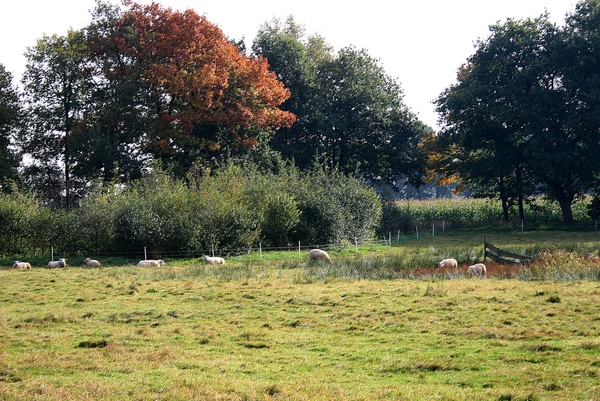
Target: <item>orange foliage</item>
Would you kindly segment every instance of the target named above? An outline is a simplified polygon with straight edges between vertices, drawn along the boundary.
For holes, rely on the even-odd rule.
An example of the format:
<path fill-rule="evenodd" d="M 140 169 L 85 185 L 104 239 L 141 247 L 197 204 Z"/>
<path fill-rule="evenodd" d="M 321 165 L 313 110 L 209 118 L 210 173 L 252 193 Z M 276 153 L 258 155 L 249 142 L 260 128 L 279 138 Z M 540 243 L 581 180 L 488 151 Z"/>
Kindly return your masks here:
<path fill-rule="evenodd" d="M 123 15 L 120 21 L 124 28 L 128 27 L 135 32 L 120 43 L 120 52 L 136 60 L 144 66 L 141 79 L 161 93 L 162 104 L 158 105 L 159 118 L 163 125 L 173 128 L 179 128 L 185 134 L 191 133 L 195 124 L 201 122 L 224 126 L 235 132 L 240 128 L 258 127 L 267 129 L 291 126 L 295 120 L 295 114 L 277 109 L 291 94 L 269 69 L 267 60 L 248 56 L 240 52 L 239 48 L 228 40 L 220 29 L 192 10 L 174 11 L 155 3 L 145 6 L 127 0 L 123 3 L 131 7 Z M 252 145 L 253 139 L 239 138 L 242 144 Z"/>
<path fill-rule="evenodd" d="M 456 146 L 452 144 L 444 146 L 440 141 L 438 136 L 433 132 L 426 132 L 423 136 L 420 146 L 427 156 L 426 171 L 425 181 L 439 185 L 457 184 L 457 189 L 452 191 L 461 191 L 459 175 L 452 171 L 448 170 L 448 167 L 456 156 Z"/>

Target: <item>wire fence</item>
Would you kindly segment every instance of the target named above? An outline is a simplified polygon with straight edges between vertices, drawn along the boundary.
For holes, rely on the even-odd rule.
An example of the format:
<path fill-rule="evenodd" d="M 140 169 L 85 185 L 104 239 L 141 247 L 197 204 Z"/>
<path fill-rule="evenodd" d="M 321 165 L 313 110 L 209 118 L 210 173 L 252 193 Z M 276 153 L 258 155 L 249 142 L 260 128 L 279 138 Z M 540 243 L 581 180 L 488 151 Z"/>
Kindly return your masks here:
<path fill-rule="evenodd" d="M 260 243 L 252 246 L 231 248 L 214 246 L 208 248 L 181 250 L 158 250 L 145 247 L 138 250 L 89 252 L 61 250 L 57 248 L 50 248 L 50 261 L 63 257 L 90 257 L 101 258 L 120 257 L 130 260 L 154 258 L 169 259 L 173 260 L 201 258 L 205 256 L 221 256 L 230 257 L 244 255 L 257 255 L 261 259 L 264 253 L 285 252 L 290 253 L 289 257 L 294 257 L 295 252 L 299 258 L 305 257 L 308 251 L 315 248 L 330 251 L 335 251 L 352 248 L 358 253 L 360 247 L 371 247 L 376 246 L 391 247 L 408 240 L 435 236 L 436 232 L 445 231 L 446 227 L 443 221 L 439 226 L 433 225 L 427 229 L 416 226 L 413 232 L 389 231 L 385 238 L 358 241 L 357 240 L 331 244 L 304 244 L 300 242 L 294 245 L 282 246 L 264 246 Z"/>

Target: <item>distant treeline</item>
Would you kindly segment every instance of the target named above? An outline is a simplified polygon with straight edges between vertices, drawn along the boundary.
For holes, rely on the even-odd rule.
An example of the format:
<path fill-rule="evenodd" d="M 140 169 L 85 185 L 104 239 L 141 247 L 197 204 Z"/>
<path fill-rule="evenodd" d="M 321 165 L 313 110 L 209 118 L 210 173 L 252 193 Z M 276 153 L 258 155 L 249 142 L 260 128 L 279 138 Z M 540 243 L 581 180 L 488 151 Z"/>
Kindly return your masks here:
<path fill-rule="evenodd" d="M 17 192 L 0 195 L 0 255 L 4 257 L 35 256 L 49 255 L 53 248 L 55 256 L 139 254 L 146 248 L 149 255 L 174 255 L 215 249 L 219 251 L 259 248 L 295 246 L 300 242 L 304 245 L 341 245 L 367 240 L 393 232 L 412 233 L 416 226 L 429 229 L 434 223 L 439 228 L 484 226 L 504 224 L 500 202 L 479 199 L 410 201 L 383 201 L 374 190 L 361 180 L 318 165 L 307 172 L 301 172 L 291 165 L 283 165 L 269 173 L 248 162 L 241 165 L 229 165 L 213 172 L 204 171 L 188 175 L 186 179 L 176 179 L 157 164 L 140 179 L 124 184 L 100 185 L 74 209 L 67 209 L 43 205 L 32 195 Z M 528 204 L 526 211 L 527 225 L 561 222 L 560 207 L 554 202 L 539 200 Z M 577 221 L 593 222 L 588 213 L 591 202 L 577 202 L 574 210 Z"/>

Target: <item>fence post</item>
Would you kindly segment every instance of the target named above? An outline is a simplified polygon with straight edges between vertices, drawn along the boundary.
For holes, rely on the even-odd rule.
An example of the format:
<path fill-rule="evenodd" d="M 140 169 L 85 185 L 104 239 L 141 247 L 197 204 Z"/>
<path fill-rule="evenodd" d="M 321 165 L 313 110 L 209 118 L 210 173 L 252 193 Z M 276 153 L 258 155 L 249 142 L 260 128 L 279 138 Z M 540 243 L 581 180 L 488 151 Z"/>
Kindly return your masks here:
<path fill-rule="evenodd" d="M 400 240 L 400 230 L 398 230 L 397 237 L 397 241 L 399 244 Z"/>
<path fill-rule="evenodd" d="M 263 243 L 259 242 L 259 249 L 260 259 L 262 259 L 262 244 Z"/>
<path fill-rule="evenodd" d="M 484 237 L 484 245 L 483 260 L 485 260 L 487 255 L 486 251 L 487 247 L 487 239 L 488 238 Z"/>
<path fill-rule="evenodd" d="M 391 232 L 389 232 L 388 234 L 389 244 L 390 249 L 391 247 Z"/>
<path fill-rule="evenodd" d="M 358 250 L 357 237 L 355 237 L 355 252 L 358 253 Z"/>
<path fill-rule="evenodd" d="M 54 261 L 54 260 L 53 253 L 54 255 L 53 247 L 51 247 L 51 260 Z"/>
<path fill-rule="evenodd" d="M 298 253 L 300 259 L 301 257 L 301 243 L 302 242 L 298 241 Z"/>
<path fill-rule="evenodd" d="M 435 226 L 436 225 L 432 224 L 432 237 L 435 236 Z"/>
<path fill-rule="evenodd" d="M 442 225 L 442 231 L 445 231 L 445 220 L 443 220 Z"/>
<path fill-rule="evenodd" d="M 214 245 L 215 244 L 211 245 L 212 257 L 214 257 Z"/>
<path fill-rule="evenodd" d="M 418 225 L 417 227 L 416 225 L 416 237 L 418 240 L 419 236 Z"/>
<path fill-rule="evenodd" d="M 147 251 L 145 246 L 144 249 L 144 260 L 147 260 Z"/>

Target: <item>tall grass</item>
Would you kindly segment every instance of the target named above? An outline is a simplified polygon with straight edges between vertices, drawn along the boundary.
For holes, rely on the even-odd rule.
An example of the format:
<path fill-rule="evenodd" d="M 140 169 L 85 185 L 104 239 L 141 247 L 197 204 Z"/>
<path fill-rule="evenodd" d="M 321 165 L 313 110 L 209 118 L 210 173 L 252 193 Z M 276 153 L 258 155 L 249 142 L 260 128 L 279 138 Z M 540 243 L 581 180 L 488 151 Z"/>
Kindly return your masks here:
<path fill-rule="evenodd" d="M 545 251 L 541 252 L 533 263 L 519 270 L 515 278 L 522 280 L 544 280 L 567 281 L 589 280 L 596 281 L 600 281 L 600 257 L 596 254 L 589 254 L 576 251 L 557 250 Z"/>

